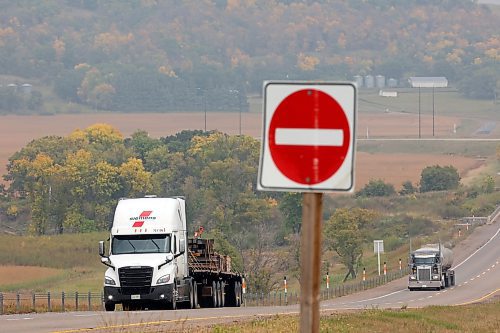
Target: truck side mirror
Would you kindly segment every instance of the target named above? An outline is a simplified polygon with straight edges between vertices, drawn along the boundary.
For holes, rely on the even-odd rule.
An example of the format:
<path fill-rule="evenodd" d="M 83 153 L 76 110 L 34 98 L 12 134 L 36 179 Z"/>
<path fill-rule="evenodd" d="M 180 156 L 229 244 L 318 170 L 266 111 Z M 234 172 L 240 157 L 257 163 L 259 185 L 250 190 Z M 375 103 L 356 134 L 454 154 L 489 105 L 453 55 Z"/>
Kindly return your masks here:
<path fill-rule="evenodd" d="M 167 264 L 174 260 L 175 257 L 173 253 L 168 253 L 166 254 L 166 258 L 165 262 L 161 263 L 158 267 L 158 269 L 162 269 L 160 268 Z"/>
<path fill-rule="evenodd" d="M 102 257 L 106 256 L 105 255 L 105 248 L 104 241 L 99 241 L 99 255 Z"/>
<path fill-rule="evenodd" d="M 186 248 L 186 246 L 185 239 L 180 239 L 179 249 L 181 254 L 185 252 Z"/>

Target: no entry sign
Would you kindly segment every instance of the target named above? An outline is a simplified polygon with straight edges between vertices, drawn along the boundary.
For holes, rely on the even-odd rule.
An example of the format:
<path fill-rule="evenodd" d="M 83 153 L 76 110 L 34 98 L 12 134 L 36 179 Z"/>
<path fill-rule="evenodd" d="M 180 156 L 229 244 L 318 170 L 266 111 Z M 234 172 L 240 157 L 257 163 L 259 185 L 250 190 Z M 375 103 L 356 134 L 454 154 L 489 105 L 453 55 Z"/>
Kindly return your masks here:
<path fill-rule="evenodd" d="M 264 115 L 263 136 L 258 181 L 258 190 L 293 190 L 302 192 L 345 191 L 353 190 L 354 180 L 354 153 L 356 94 L 356 87 L 349 83 L 273 82 L 265 82 L 264 87 Z"/>

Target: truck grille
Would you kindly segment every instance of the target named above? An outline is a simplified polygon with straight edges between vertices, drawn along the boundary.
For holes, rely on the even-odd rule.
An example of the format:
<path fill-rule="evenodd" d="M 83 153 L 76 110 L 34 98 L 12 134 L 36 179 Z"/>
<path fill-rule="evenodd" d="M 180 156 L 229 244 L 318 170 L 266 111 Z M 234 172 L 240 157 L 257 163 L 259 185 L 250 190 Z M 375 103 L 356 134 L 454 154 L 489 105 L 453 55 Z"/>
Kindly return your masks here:
<path fill-rule="evenodd" d="M 418 269 L 417 274 L 417 279 L 420 281 L 430 281 L 431 279 L 431 269 L 429 268 L 424 268 L 422 269 Z"/>
<path fill-rule="evenodd" d="M 137 267 L 127 267 L 119 268 L 118 271 L 121 286 L 121 290 L 122 294 L 126 295 L 139 294 L 149 294 L 150 292 L 153 272 L 153 267 L 142 266 Z"/>

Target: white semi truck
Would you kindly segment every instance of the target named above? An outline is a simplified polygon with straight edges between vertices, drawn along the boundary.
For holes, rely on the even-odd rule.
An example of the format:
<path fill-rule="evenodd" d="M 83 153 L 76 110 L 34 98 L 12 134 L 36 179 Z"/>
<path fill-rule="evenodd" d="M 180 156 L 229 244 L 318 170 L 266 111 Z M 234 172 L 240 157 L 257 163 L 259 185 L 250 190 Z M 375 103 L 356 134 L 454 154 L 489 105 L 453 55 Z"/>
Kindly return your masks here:
<path fill-rule="evenodd" d="M 443 289 L 447 287 L 455 285 L 455 272 L 451 268 L 453 261 L 453 254 L 451 250 L 439 244 L 427 244 L 411 253 L 409 262 L 410 268 L 408 287 L 410 291 L 422 289 Z"/>
<path fill-rule="evenodd" d="M 243 277 L 240 273 L 231 271 L 231 258 L 214 252 L 213 240 L 199 238 L 188 239 L 187 234 L 185 199 L 181 197 L 159 198 L 152 196 L 142 198 L 124 199 L 119 200 L 115 212 L 109 240 L 109 251 L 106 255 L 104 240 L 99 242 L 99 253 L 103 264 L 108 266 L 104 279 L 104 304 L 106 311 L 115 311 L 115 304 L 122 304 L 123 310 L 158 309 L 156 308 L 176 309 L 179 304 L 188 308 L 205 307 L 240 306 L 242 298 L 242 283 Z"/>

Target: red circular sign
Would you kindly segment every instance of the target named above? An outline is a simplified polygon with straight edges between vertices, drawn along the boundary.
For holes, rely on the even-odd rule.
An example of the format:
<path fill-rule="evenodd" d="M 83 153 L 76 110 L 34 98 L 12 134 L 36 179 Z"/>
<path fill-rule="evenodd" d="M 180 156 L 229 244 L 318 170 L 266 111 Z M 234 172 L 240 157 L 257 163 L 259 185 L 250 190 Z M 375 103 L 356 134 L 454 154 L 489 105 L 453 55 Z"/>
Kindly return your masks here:
<path fill-rule="evenodd" d="M 270 124 L 268 142 L 271 155 L 274 163 L 284 176 L 300 184 L 313 185 L 320 183 L 332 177 L 343 164 L 350 145 L 350 126 L 344 111 L 337 101 L 329 95 L 316 89 L 304 89 L 295 92 L 286 97 L 278 106 L 272 116 Z"/>

